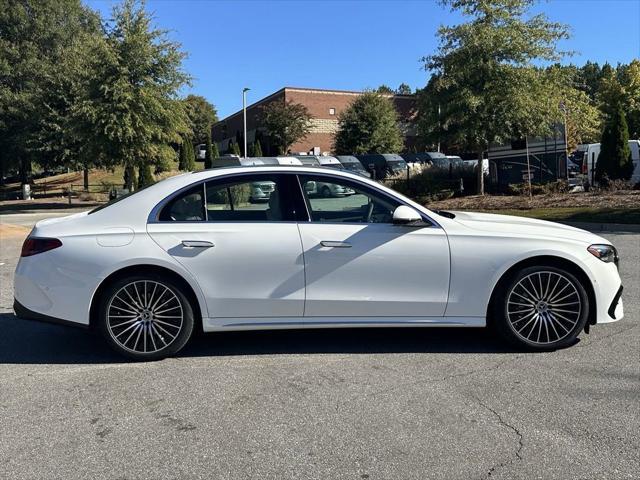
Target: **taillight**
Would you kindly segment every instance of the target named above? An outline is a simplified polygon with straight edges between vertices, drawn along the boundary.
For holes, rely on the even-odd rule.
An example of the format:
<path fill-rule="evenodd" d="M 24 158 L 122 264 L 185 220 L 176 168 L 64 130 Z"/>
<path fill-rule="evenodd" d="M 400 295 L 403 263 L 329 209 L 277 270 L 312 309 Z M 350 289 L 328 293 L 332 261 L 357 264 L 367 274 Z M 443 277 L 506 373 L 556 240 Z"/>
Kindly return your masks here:
<path fill-rule="evenodd" d="M 34 255 L 48 251 L 62 246 L 62 242 L 58 239 L 55 238 L 29 237 L 24 241 L 21 252 L 21 257 L 26 257 Z"/>
<path fill-rule="evenodd" d="M 584 174 L 588 173 L 588 168 L 586 164 L 587 163 L 583 163 L 582 168 L 582 173 Z"/>

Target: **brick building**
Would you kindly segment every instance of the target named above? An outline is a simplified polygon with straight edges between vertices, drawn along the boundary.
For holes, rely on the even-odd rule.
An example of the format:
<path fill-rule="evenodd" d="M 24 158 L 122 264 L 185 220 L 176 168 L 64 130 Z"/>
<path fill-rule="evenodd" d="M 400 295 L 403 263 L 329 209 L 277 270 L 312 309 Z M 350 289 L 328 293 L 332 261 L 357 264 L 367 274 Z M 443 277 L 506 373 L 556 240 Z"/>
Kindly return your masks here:
<path fill-rule="evenodd" d="M 332 152 L 335 134 L 338 126 L 338 115 L 362 92 L 285 87 L 247 107 L 247 145 L 250 146 L 257 137 L 265 155 L 272 155 L 277 153 L 270 144 L 264 127 L 261 123 L 261 108 L 272 101 L 284 101 L 304 104 L 312 117 L 310 133 L 302 140 L 294 144 L 290 149 L 291 153 L 308 152 L 317 147 L 321 153 Z M 228 152 L 230 140 L 243 146 L 243 112 L 241 110 L 212 125 L 212 137 L 221 153 Z M 399 114 L 400 125 L 405 137 L 405 147 L 409 148 L 415 145 L 416 137 L 414 122 L 416 110 L 416 100 L 414 95 L 388 95 L 392 100 Z"/>

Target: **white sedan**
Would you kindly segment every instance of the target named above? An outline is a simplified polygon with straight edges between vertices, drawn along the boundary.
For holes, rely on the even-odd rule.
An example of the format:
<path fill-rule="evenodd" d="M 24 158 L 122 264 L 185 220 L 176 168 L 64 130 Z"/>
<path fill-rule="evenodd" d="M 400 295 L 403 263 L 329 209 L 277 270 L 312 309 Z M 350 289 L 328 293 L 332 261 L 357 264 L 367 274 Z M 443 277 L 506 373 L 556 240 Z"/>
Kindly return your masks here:
<path fill-rule="evenodd" d="M 25 241 L 15 275 L 15 312 L 18 317 L 82 326 L 98 330 L 115 350 L 134 359 L 149 360 L 176 354 L 187 342 L 195 329 L 211 332 L 266 329 L 417 326 L 492 327 L 509 341 L 529 350 L 547 350 L 570 346 L 588 326 L 622 319 L 623 313 L 617 251 L 608 241 L 589 232 L 551 222 L 490 214 L 432 211 L 369 179 L 333 169 L 288 166 L 223 168 L 172 177 L 89 212 L 39 222 Z M 333 199 L 307 195 L 309 182 L 335 184 L 355 193 Z M 252 185 L 268 182 L 274 186 L 267 203 L 251 202 Z"/>

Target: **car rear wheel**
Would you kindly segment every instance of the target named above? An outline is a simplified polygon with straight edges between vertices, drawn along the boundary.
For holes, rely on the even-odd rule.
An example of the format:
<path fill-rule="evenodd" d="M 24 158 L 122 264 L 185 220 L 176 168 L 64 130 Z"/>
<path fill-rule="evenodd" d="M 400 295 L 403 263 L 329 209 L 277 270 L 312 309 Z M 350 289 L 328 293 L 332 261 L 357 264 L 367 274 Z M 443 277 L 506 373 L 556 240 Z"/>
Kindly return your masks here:
<path fill-rule="evenodd" d="M 546 351 L 565 347 L 573 344 L 585 325 L 589 314 L 589 299 L 584 287 L 578 279 L 570 272 L 552 266 L 536 266 L 522 269 L 506 282 L 504 293 L 494 304 L 494 314 L 498 331 L 509 341 L 517 346 L 532 350 Z"/>
<path fill-rule="evenodd" d="M 137 275 L 119 279 L 108 286 L 102 295 L 99 310 L 99 330 L 110 346 L 119 353 L 135 360 L 158 360 L 175 354 L 184 347 L 193 332 L 194 324 L 194 317 L 190 302 L 180 287 L 170 280 L 155 275 Z"/>

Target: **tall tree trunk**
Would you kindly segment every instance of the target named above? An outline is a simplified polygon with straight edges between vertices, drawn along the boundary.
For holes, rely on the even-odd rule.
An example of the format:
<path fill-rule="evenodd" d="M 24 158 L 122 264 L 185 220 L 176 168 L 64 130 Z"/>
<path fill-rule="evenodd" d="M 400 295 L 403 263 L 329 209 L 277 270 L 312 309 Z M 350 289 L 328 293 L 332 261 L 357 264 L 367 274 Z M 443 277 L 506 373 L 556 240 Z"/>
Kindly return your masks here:
<path fill-rule="evenodd" d="M 478 156 L 477 179 L 477 191 L 478 195 L 484 195 L 484 182 L 483 159 L 483 150 L 478 150 Z"/>
<path fill-rule="evenodd" d="M 31 161 L 23 157 L 19 163 L 19 173 L 21 184 L 22 185 L 28 184 L 30 179 L 31 169 Z"/>
<path fill-rule="evenodd" d="M 135 178 L 135 170 L 133 165 L 127 164 L 124 171 L 124 188 L 130 192 L 134 192 Z"/>
<path fill-rule="evenodd" d="M 85 192 L 89 192 L 89 170 L 87 165 L 85 163 L 83 171 L 83 188 Z"/>

